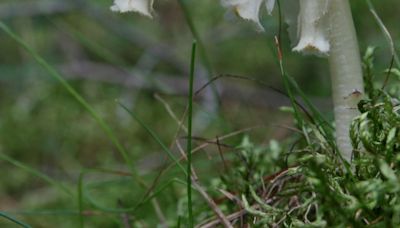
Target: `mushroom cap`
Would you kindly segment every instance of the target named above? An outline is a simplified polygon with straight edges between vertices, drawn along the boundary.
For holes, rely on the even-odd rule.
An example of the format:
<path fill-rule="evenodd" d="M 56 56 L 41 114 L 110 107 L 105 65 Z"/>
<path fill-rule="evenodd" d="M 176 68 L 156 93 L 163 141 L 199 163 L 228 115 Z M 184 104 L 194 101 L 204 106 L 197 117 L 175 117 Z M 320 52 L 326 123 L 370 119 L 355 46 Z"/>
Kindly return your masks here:
<path fill-rule="evenodd" d="M 327 15 L 328 13 L 329 0 L 300 0 L 300 10 L 298 15 L 297 36 L 299 41 L 292 51 L 300 52 L 306 54 L 314 54 L 320 56 L 325 56 L 329 55 L 330 45 L 328 37 L 329 27 Z"/>
<path fill-rule="evenodd" d="M 330 0 L 286 0 L 281 3 L 285 20 L 289 26 L 289 33 L 292 43 L 295 44 L 292 50 L 298 52 L 305 54 L 314 54 L 318 56 L 326 56 L 329 54 L 330 44 L 328 37 L 329 25 L 327 17 Z M 238 16 L 255 24 L 260 31 L 265 31 L 259 20 L 260 9 L 264 2 L 268 13 L 271 14 L 277 0 L 220 0 L 222 5 L 233 10 Z M 110 7 L 112 11 L 121 12 L 136 12 L 152 18 L 153 6 L 153 0 L 114 0 L 114 5 Z"/>
<path fill-rule="evenodd" d="M 233 9 L 238 16 L 246 20 L 248 20 L 256 24 L 258 30 L 263 31 L 264 31 L 264 29 L 259 20 L 260 6 L 265 2 L 268 13 L 271 14 L 275 4 L 275 0 L 221 0 L 221 4 L 225 7 Z"/>
<path fill-rule="evenodd" d="M 328 36 L 328 24 L 327 20 L 328 8 L 330 0 L 293 0 L 289 1 L 284 1 L 281 3 L 285 20 L 289 26 L 289 33 L 292 44 L 295 44 L 292 50 L 298 52 L 305 54 L 314 54 L 318 56 L 326 56 L 329 54 L 330 46 Z M 275 0 L 220 0 L 223 6 L 233 9 L 239 17 L 252 22 L 256 24 L 259 30 L 264 31 L 264 29 L 259 20 L 260 8 L 263 2 L 265 2 L 267 7 L 268 13 L 271 14 L 275 4 Z"/>
<path fill-rule="evenodd" d="M 114 0 L 114 5 L 111 6 L 111 10 L 117 12 L 125 13 L 126 12 L 136 12 L 148 17 L 152 18 L 153 6 L 153 0 Z"/>

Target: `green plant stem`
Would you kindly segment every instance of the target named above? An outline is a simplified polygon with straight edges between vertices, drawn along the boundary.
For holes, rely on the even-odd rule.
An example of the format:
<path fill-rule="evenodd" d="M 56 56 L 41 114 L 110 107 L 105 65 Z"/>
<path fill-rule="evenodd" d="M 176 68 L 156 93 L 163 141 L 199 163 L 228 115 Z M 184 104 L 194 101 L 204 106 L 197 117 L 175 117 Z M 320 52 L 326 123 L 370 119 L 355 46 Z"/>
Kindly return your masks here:
<path fill-rule="evenodd" d="M 73 196 L 73 192 L 72 192 L 66 187 L 62 184 L 43 173 L 18 161 L 7 155 L 2 152 L 0 152 L 0 160 L 2 160 L 6 161 L 19 168 L 37 177 L 42 179 L 51 185 L 57 188 L 68 195 L 72 197 Z"/>
<path fill-rule="evenodd" d="M 152 129 L 143 122 L 141 118 L 134 112 L 130 111 L 126 106 L 118 101 L 117 102 L 118 104 L 133 117 L 133 119 L 137 121 L 156 142 L 160 145 L 164 152 L 166 152 L 168 156 L 182 171 L 185 175 L 185 176 L 189 175 L 186 173 L 186 170 L 180 163 L 178 159 L 174 156 L 172 151 L 166 146 Z"/>
<path fill-rule="evenodd" d="M 330 30 L 330 50 L 329 61 L 331 76 L 336 132 L 336 140 L 339 151 L 346 161 L 350 162 L 352 157 L 352 147 L 349 132 L 351 122 L 358 114 L 357 104 L 359 100 L 360 95 L 364 93 L 361 63 L 357 38 L 351 13 L 349 0 L 332 0 L 330 4 L 329 14 Z"/>
<path fill-rule="evenodd" d="M 294 111 L 294 116 L 297 123 L 296 123 L 299 129 L 303 130 L 303 120 L 298 109 L 298 105 L 297 104 L 291 87 L 289 82 L 290 82 L 288 75 L 286 74 L 284 69 L 282 51 L 280 42 L 278 37 L 275 37 L 275 42 L 277 47 L 278 55 L 279 66 L 281 75 L 284 85 L 286 92 L 287 90 L 288 96 L 289 98 Z"/>
<path fill-rule="evenodd" d="M 393 39 L 389 31 L 386 27 L 382 20 L 379 16 L 375 9 L 374 5 L 372 4 L 371 0 L 366 0 L 368 7 L 378 25 L 387 41 L 391 52 L 392 57 L 398 68 L 399 66 L 400 68 L 400 60 L 398 54 L 397 55 L 395 44 Z"/>
<path fill-rule="evenodd" d="M 2 212 L 0 212 L 0 217 L 3 217 L 8 220 L 21 227 L 27 228 L 31 228 L 31 226 L 25 223 L 20 221 L 9 215 Z"/>
<path fill-rule="evenodd" d="M 93 118 L 99 125 L 120 153 L 121 155 L 132 171 L 132 174 L 137 180 L 140 179 L 134 170 L 133 161 L 129 157 L 127 152 L 117 138 L 114 133 L 111 129 L 106 123 L 96 112 L 88 102 L 80 95 L 78 93 L 59 73 L 38 54 L 24 41 L 5 24 L 0 21 L 0 29 L 2 30 L 13 39 L 29 53 L 49 74 L 51 76 L 59 82 L 65 89 Z"/>
<path fill-rule="evenodd" d="M 192 127 L 193 105 L 193 91 L 194 77 L 194 73 L 196 54 L 196 41 L 194 41 L 192 45 L 191 59 L 190 72 L 189 89 L 188 102 L 188 126 L 187 149 L 187 189 L 188 205 L 188 209 L 189 227 L 194 227 L 193 215 L 192 194 L 192 178 L 191 174 L 192 164 Z"/>
<path fill-rule="evenodd" d="M 283 55 L 281 43 L 282 29 L 282 13 L 280 0 L 277 0 L 278 13 L 279 17 L 278 16 L 279 22 L 278 35 L 275 39 L 275 44 L 276 44 L 279 67 L 284 86 L 287 93 L 292 106 L 294 110 L 294 116 L 297 123 L 298 128 L 302 130 L 303 128 L 303 119 L 301 118 L 297 103 L 290 85 L 290 77 L 286 74 L 283 63 Z"/>

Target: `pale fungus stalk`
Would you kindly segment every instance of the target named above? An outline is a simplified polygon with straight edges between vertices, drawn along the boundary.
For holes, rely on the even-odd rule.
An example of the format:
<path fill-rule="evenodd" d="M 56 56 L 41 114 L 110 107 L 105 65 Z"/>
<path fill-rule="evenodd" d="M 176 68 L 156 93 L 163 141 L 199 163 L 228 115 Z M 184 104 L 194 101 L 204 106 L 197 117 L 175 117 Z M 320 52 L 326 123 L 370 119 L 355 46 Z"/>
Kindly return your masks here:
<path fill-rule="evenodd" d="M 349 135 L 349 130 L 352 119 L 358 114 L 357 108 L 357 104 L 363 93 L 363 85 L 361 64 L 358 44 L 350 8 L 349 0 L 282 0 L 286 14 L 284 15 L 292 31 L 296 31 L 295 35 L 291 34 L 292 41 L 294 44 L 293 51 L 320 56 L 328 58 L 330 69 L 336 130 L 336 139 L 338 148 L 342 156 L 346 161 L 350 162 L 352 155 L 352 147 Z M 275 5 L 275 0 L 221 0 L 222 5 L 234 11 L 238 16 L 255 24 L 258 29 L 262 31 L 265 30 L 259 20 L 260 9 L 264 6 L 270 15 Z M 122 12 L 135 11 L 152 18 L 153 4 L 153 0 L 114 0 L 114 5 L 111 10 Z"/>
<path fill-rule="evenodd" d="M 352 157 L 352 146 L 349 134 L 349 130 L 352 119 L 358 115 L 357 104 L 363 92 L 363 85 L 361 64 L 358 44 L 353 21 L 348 0 L 299 0 L 298 2 L 291 0 L 283 0 L 287 8 L 286 10 L 292 14 L 296 11 L 295 7 L 299 7 L 297 14 L 297 25 L 295 22 L 294 15 L 286 15 L 289 22 L 289 26 L 296 26 L 296 36 L 294 36 L 295 45 L 293 51 L 325 57 L 328 57 L 330 68 L 336 131 L 336 140 L 338 148 L 342 156 L 346 161 L 350 162 Z M 242 18 L 252 21 L 260 28 L 261 24 L 258 20 L 259 12 L 254 10 L 255 5 L 259 7 L 263 1 L 253 1 L 253 3 L 248 5 L 254 12 L 253 16 L 246 15 L 249 11 L 242 6 L 247 2 L 244 0 L 221 0 L 224 2 L 228 1 Z"/>
<path fill-rule="evenodd" d="M 357 104 L 363 92 L 363 84 L 361 63 L 357 38 L 348 0 L 331 0 L 329 12 L 330 34 L 330 51 L 329 60 L 331 79 L 336 129 L 336 137 L 338 148 L 342 155 L 347 161 L 351 161 L 352 153 L 352 146 L 349 134 L 350 123 L 355 116 L 359 114 L 357 108 Z"/>

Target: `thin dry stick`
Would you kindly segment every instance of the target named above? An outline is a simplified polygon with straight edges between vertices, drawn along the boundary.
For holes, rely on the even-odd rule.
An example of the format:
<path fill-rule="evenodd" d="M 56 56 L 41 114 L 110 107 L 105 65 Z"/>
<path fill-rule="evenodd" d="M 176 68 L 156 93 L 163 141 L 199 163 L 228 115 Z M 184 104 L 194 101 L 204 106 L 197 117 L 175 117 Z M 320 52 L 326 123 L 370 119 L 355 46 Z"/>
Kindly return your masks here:
<path fill-rule="evenodd" d="M 230 137 L 235 136 L 241 133 L 247 132 L 255 129 L 265 127 L 265 125 L 259 125 L 257 126 L 242 129 L 228 134 L 222 137 L 217 138 L 208 140 L 203 138 L 197 137 L 192 137 L 193 139 L 198 140 L 205 142 L 205 143 L 192 150 L 192 153 L 204 148 L 205 147 L 212 144 L 214 145 L 227 147 L 230 148 L 234 147 L 226 144 L 220 143 L 220 141 L 226 139 Z M 272 124 L 270 124 L 266 126 L 268 126 L 282 128 L 299 134 L 304 135 L 304 132 L 296 128 L 291 127 L 286 125 Z"/>
<path fill-rule="evenodd" d="M 207 193 L 200 185 L 197 181 L 193 180 L 193 185 L 200 194 L 206 201 L 212 210 L 213 210 L 220 221 L 224 226 L 225 227 L 229 228 L 233 228 L 232 224 L 230 222 L 226 216 L 223 213 L 218 206 Z"/>
<path fill-rule="evenodd" d="M 183 121 L 187 114 L 188 108 L 187 105 L 184 112 L 182 115 L 180 120 L 176 118 L 173 117 L 176 116 L 170 107 L 169 109 L 171 111 L 170 113 L 167 109 L 167 113 L 171 115 L 174 120 L 176 120 L 178 127 L 177 131 L 171 144 L 170 143 L 170 148 L 172 148 L 176 143 L 178 139 L 178 136 L 181 130 L 186 128 L 183 123 Z M 249 131 L 257 127 L 250 127 L 252 128 L 247 128 L 233 132 L 222 137 L 218 140 L 223 140 L 230 137 L 237 135 L 241 133 Z M 212 143 L 205 143 L 195 148 L 190 153 L 194 153 L 206 147 Z M 160 176 L 161 176 L 176 164 L 171 164 L 163 170 L 160 174 Z M 186 158 L 182 156 L 178 161 L 181 161 Z M 168 105 L 166 106 L 164 105 L 165 109 L 166 108 L 171 106 Z M 163 103 L 161 100 L 159 101 Z M 166 101 L 165 104 L 167 104 Z M 155 184 L 157 183 L 152 183 Z"/>
<path fill-rule="evenodd" d="M 228 222 L 229 220 L 232 224 L 232 220 L 233 221 L 237 219 L 238 219 L 244 215 L 245 215 L 248 213 L 245 209 L 241 209 L 241 210 L 231 214 L 227 216 Z M 220 220 L 219 219 L 215 219 L 209 222 L 203 223 L 197 226 L 197 228 L 211 228 L 215 227 L 220 224 Z M 252 209 L 256 209 L 255 210 L 260 208 L 260 206 L 258 204 L 256 205 L 251 206 Z"/>
<path fill-rule="evenodd" d="M 277 199 L 276 198 L 272 196 L 272 191 L 276 189 L 277 192 L 281 191 L 281 190 L 286 180 L 294 177 L 292 176 L 286 176 L 288 170 L 284 170 L 284 171 L 277 173 L 279 174 L 269 176 L 268 178 L 272 185 L 270 188 L 270 191 L 266 197 L 263 197 L 266 199 L 266 203 L 269 204 L 275 201 Z M 232 223 L 233 220 L 238 218 L 248 213 L 244 208 L 243 210 L 234 213 L 226 217 Z M 212 222 L 203 222 L 204 225 L 199 225 L 198 227 L 204 228 L 208 228 L 217 226 L 220 223 L 218 219 L 214 220 L 210 221 Z M 220 190 L 223 195 L 229 199 L 235 202 L 240 206 L 241 202 L 240 200 L 237 200 L 236 196 L 233 195 L 227 192 L 222 191 Z M 251 207 L 251 209 L 255 209 L 256 210 L 260 208 L 261 206 L 257 204 Z M 298 208 L 297 207 L 288 212 L 291 213 Z M 283 179 L 286 178 L 288 179 Z"/>
<path fill-rule="evenodd" d="M 225 216 L 218 206 L 207 193 L 198 182 L 198 177 L 193 167 L 192 168 L 192 183 L 195 188 L 206 201 L 212 210 L 213 210 L 220 221 L 224 226 L 229 228 L 233 227 L 231 223 L 229 221 Z M 187 113 L 187 108 L 186 108 L 181 121 L 179 120 L 178 119 L 168 104 L 162 99 L 157 99 L 164 104 L 164 106 L 167 110 L 167 111 L 178 124 L 178 130 L 176 134 L 175 142 L 177 146 L 178 150 L 181 154 L 182 156 L 180 160 L 179 161 L 183 159 L 187 160 L 187 158 L 186 154 L 178 140 L 177 136 L 182 128 L 183 129 L 185 130 L 185 128 L 183 124 L 183 120 L 185 117 Z M 171 167 L 172 166 L 168 167 L 164 170 L 165 171 Z M 193 153 L 193 151 L 199 148 L 195 148 L 195 149 L 190 152 Z M 221 138 L 223 139 L 227 137 L 226 136 Z M 219 142 L 219 139 L 215 140 Z M 160 97 L 158 96 L 158 98 L 162 98 Z M 240 133 L 243 131 L 239 131 Z M 228 135 L 228 136 L 232 134 L 232 133 Z M 171 148 L 173 145 L 172 143 Z M 207 145 L 209 144 L 208 142 Z"/>
<path fill-rule="evenodd" d="M 178 142 L 180 141 L 176 140 L 176 143 L 178 150 L 184 159 L 187 161 L 187 157 L 185 151 L 184 152 L 182 145 Z M 192 177 L 194 180 L 198 180 L 198 177 L 195 171 L 194 170 L 193 166 L 191 169 L 192 175 Z"/>
<path fill-rule="evenodd" d="M 231 137 L 235 136 L 244 132 L 250 131 L 251 130 L 255 128 L 256 127 L 250 127 L 252 128 L 247 128 L 233 132 L 219 138 L 219 140 L 223 140 L 228 138 Z M 197 152 L 214 143 L 216 142 L 214 141 L 212 142 L 207 142 L 195 148 L 190 152 L 193 153 Z M 166 168 L 165 172 L 166 171 L 173 167 L 176 164 L 171 164 Z M 178 160 L 179 162 L 185 159 L 183 158 L 185 157 L 180 157 Z"/>
<path fill-rule="evenodd" d="M 195 188 L 196 188 L 216 214 L 219 220 L 217 224 L 221 222 L 224 226 L 228 227 L 232 227 L 229 221 L 220 210 L 216 204 L 212 199 L 196 181 L 198 178 L 193 168 L 192 169 L 193 177 L 194 179 L 192 180 Z M 193 149 L 191 153 L 194 153 L 202 149 L 211 144 L 215 144 L 220 145 L 220 141 L 244 132 L 252 130 L 261 126 L 257 126 L 240 130 L 231 133 L 221 137 L 217 137 L 215 140 L 211 140 Z M 175 137 L 175 143 L 177 147 L 179 152 L 181 153 L 181 157 L 179 161 L 187 159 L 184 151 L 178 140 Z M 176 120 L 179 126 L 178 131 L 176 137 L 182 128 L 183 122 L 178 120 L 178 119 L 173 117 L 174 120 Z M 170 108 L 168 113 L 172 116 L 176 116 Z M 165 172 L 174 165 L 172 164 L 162 172 Z M 291 128 L 286 126 L 286 128 L 296 131 L 299 130 Z M 171 107 L 165 102 L 164 107 Z M 186 114 L 186 109 L 183 116 L 183 118 Z M 171 147 L 174 146 L 172 142 Z M 278 178 L 273 178 L 276 179 Z"/>
<path fill-rule="evenodd" d="M 217 216 L 220 224 L 221 223 L 226 227 L 233 227 L 232 225 L 225 215 L 221 211 L 218 206 L 197 181 L 198 177 L 193 167 L 192 168 L 192 175 L 193 173 L 192 183 L 193 185 L 206 201 Z M 177 147 L 179 152 L 181 153 L 181 157 L 179 161 L 188 159 L 185 152 L 180 144 L 179 140 L 177 138 L 181 129 L 184 129 L 183 120 L 187 113 L 187 106 L 181 120 L 178 119 L 175 114 L 170 107 L 170 105 L 166 102 L 159 96 L 155 95 L 156 99 L 158 99 L 163 104 L 166 109 L 168 113 L 178 124 L 178 129 L 176 133 L 174 141 Z M 220 145 L 220 141 L 244 132 L 252 130 L 261 126 L 253 127 L 233 132 L 222 137 L 216 137 L 216 139 L 205 143 L 197 147 L 190 152 L 194 153 L 200 150 L 211 144 L 215 144 Z M 175 164 L 172 164 L 161 172 L 160 176 L 173 166 Z M 171 146 L 172 148 L 173 144 L 172 142 Z"/>
<path fill-rule="evenodd" d="M 275 92 L 284 96 L 289 99 L 290 99 L 288 94 L 283 91 L 273 87 L 262 81 L 254 78 L 239 75 L 227 74 L 222 74 L 213 78 L 199 89 L 196 91 L 195 96 L 199 95 L 205 88 L 212 84 L 216 81 L 222 78 L 231 78 L 243 80 L 251 81 L 263 86 Z M 312 122 L 313 120 L 312 116 L 309 112 L 297 99 L 294 99 L 294 104 L 296 104 L 304 113 Z"/>
<path fill-rule="evenodd" d="M 240 208 L 244 208 L 244 205 L 241 199 L 235 195 L 229 192 L 222 189 L 219 189 L 220 192 L 228 199 L 237 204 Z"/>
<path fill-rule="evenodd" d="M 192 140 L 201 141 L 199 142 L 204 142 L 215 145 L 222 147 L 229 148 L 235 148 L 234 146 L 226 144 L 219 142 L 218 136 L 215 137 L 215 140 L 214 138 L 212 139 L 203 138 L 203 137 L 192 136 Z M 182 137 L 185 139 L 187 139 L 187 137 Z"/>
<path fill-rule="evenodd" d="M 260 127 L 261 126 L 254 126 L 256 127 L 252 127 L 246 128 L 232 132 L 221 137 L 219 137 L 219 141 L 221 141 L 229 138 L 240 134 L 246 132 L 253 130 Z M 204 143 L 200 145 L 192 150 L 192 153 L 194 153 L 212 144 L 216 144 L 216 140 L 212 140 L 212 141 Z"/>
<path fill-rule="evenodd" d="M 216 216 L 220 219 L 222 224 L 226 227 L 230 228 L 233 227 L 227 219 L 216 203 L 213 200 L 207 193 L 204 189 L 198 182 L 198 176 L 192 165 L 191 173 L 192 171 L 192 182 L 193 186 L 200 194 L 205 200 L 213 211 L 215 212 Z M 182 156 L 186 158 L 185 152 L 180 144 L 178 140 L 177 141 L 177 146 L 179 151 L 181 152 Z"/>
<path fill-rule="evenodd" d="M 302 208 L 302 205 L 298 205 L 300 206 L 297 206 L 293 208 L 288 212 L 275 224 L 274 225 L 273 227 L 280 227 L 280 225 L 287 217 L 289 215 L 296 210 Z"/>
<path fill-rule="evenodd" d="M 202 144 L 192 150 L 192 153 L 198 152 L 200 150 L 210 145 L 224 146 L 225 147 L 232 148 L 232 146 L 228 146 L 230 145 L 220 143 L 221 141 L 245 132 L 247 132 L 258 128 L 265 127 L 263 126 L 256 126 L 252 127 L 246 128 L 239 130 L 235 131 L 221 137 L 212 140 L 208 140 L 197 137 L 197 138 L 194 137 L 194 139 L 205 141 L 206 142 Z M 286 129 L 294 132 L 300 134 L 304 134 L 304 132 L 292 127 L 284 125 L 271 124 L 270 126 L 274 127 L 278 127 Z M 182 160 L 182 158 L 179 159 Z"/>
<path fill-rule="evenodd" d="M 168 166 L 167 160 L 165 158 L 165 162 L 166 161 L 164 166 L 161 170 L 157 176 L 153 181 L 149 189 L 148 190 L 146 195 L 149 195 L 157 185 L 162 176 L 167 172 L 172 165 Z M 178 121 L 178 128 L 176 133 L 175 134 L 174 139 L 170 145 L 170 148 L 171 150 L 174 145 L 174 144 L 178 137 L 180 131 L 181 131 L 183 124 L 183 118 L 182 121 Z M 171 108 L 171 113 L 167 111 L 169 114 L 173 114 L 175 116 Z M 184 115 L 185 117 L 187 110 L 187 106 Z M 163 106 L 166 107 L 170 107 L 168 104 L 167 106 Z M 178 160 L 181 161 L 182 159 Z M 166 101 L 165 104 L 167 104 Z M 165 155 L 164 157 L 166 157 Z"/>
<path fill-rule="evenodd" d="M 222 141 L 229 138 L 240 134 L 246 132 L 248 132 L 255 129 L 263 127 L 264 126 L 253 126 L 255 127 L 251 127 L 238 130 L 227 134 L 223 136 L 218 138 L 219 141 Z M 217 140 L 211 140 L 209 141 L 204 143 L 198 146 L 191 151 L 193 153 L 195 153 L 205 148 L 210 145 L 215 144 L 217 144 Z M 282 125 L 271 125 L 274 126 L 281 127 L 286 129 L 291 130 L 300 134 L 302 134 L 304 133 L 296 129 L 286 126 Z M 166 169 L 168 170 L 174 166 L 176 164 L 170 164 Z M 178 160 L 179 162 L 183 160 L 185 158 L 181 157 Z"/>
<path fill-rule="evenodd" d="M 165 160 L 165 162 L 164 166 L 153 181 L 150 188 L 149 187 L 148 193 L 150 193 L 157 185 L 159 181 L 163 175 L 171 166 L 172 165 L 168 166 L 168 164 L 167 159 L 163 159 Z M 179 133 L 183 127 L 186 129 L 183 124 L 183 118 L 182 121 L 177 121 L 178 125 L 178 128 L 174 136 L 174 140 L 171 143 L 169 147 L 171 149 L 172 149 L 178 137 Z M 173 116 L 174 121 L 175 120 L 174 115 L 176 118 L 176 116 L 170 107 L 170 105 L 158 95 L 154 95 L 162 99 L 158 99 L 160 102 L 164 104 L 164 106 L 167 110 L 167 113 Z M 187 110 L 187 108 L 186 107 L 185 114 Z M 166 158 L 165 154 L 164 157 L 165 158 Z M 168 111 L 169 109 L 171 112 Z"/>
<path fill-rule="evenodd" d="M 192 181 L 193 185 L 206 201 L 225 227 L 233 227 L 216 204 L 212 199 L 200 185 L 197 181 L 198 177 L 195 171 L 192 166 L 192 174 L 193 176 Z M 179 142 L 179 140 L 177 140 L 177 136 L 182 128 L 183 124 L 183 121 L 179 121 L 176 117 L 169 105 L 161 99 L 157 99 L 163 103 L 165 108 L 166 108 L 168 113 L 173 117 L 173 119 L 177 121 L 179 127 L 174 140 L 177 146 L 179 152 L 180 151 L 182 155 L 182 156 L 180 160 L 184 159 L 186 160 L 187 159 L 186 154 L 183 149 Z M 159 176 L 159 177 L 169 169 L 169 167 L 168 167 L 162 171 Z M 158 177 L 153 183 L 153 187 L 159 179 Z M 183 118 L 185 117 L 187 111 L 187 107 L 184 113 Z M 172 148 L 173 144 L 173 142 L 171 146 Z"/>
<path fill-rule="evenodd" d="M 163 104 L 164 107 L 168 114 L 172 117 L 174 121 L 176 121 L 179 127 L 177 134 L 178 132 L 179 134 L 180 129 L 183 129 L 187 134 L 187 129 L 183 122 L 180 120 L 178 118 L 173 111 L 170 105 L 158 94 L 154 94 L 154 97 Z"/>
<path fill-rule="evenodd" d="M 161 223 L 161 227 L 166 228 L 164 227 L 168 227 L 167 222 L 167 220 L 156 198 L 154 198 L 156 199 L 151 201 L 151 202 L 155 211 L 157 216 Z"/>
<path fill-rule="evenodd" d="M 121 213 L 120 215 L 123 225 L 124 228 L 132 228 L 130 218 L 128 213 Z M 122 203 L 119 199 L 118 202 L 119 206 L 122 206 Z"/>
<path fill-rule="evenodd" d="M 228 167 L 225 160 L 222 149 L 221 149 L 219 137 L 217 135 L 216 140 L 218 148 L 218 152 L 219 152 L 222 163 L 223 163 L 224 169 L 226 172 L 228 169 Z"/>

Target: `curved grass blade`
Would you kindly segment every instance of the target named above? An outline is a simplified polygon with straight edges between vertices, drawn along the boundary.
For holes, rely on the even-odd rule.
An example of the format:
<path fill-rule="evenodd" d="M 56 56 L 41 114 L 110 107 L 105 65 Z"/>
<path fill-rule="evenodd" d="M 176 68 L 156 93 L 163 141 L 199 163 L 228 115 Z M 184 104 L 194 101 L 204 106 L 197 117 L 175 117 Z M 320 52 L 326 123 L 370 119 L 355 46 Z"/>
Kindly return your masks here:
<path fill-rule="evenodd" d="M 146 194 L 135 206 L 127 208 L 114 208 L 106 207 L 101 205 L 89 194 L 87 190 L 90 186 L 84 184 L 84 176 L 89 173 L 100 172 L 104 172 L 112 174 L 116 174 L 116 172 L 110 172 L 106 170 L 99 169 L 95 170 L 85 170 L 81 172 L 79 179 L 78 189 L 79 201 L 79 213 L 81 217 L 80 220 L 81 227 L 84 221 L 83 214 L 84 209 L 83 204 L 84 199 L 88 201 L 93 207 L 103 212 L 112 213 L 123 213 L 134 212 L 142 205 L 148 202 L 157 196 L 173 183 L 177 183 L 181 184 L 186 185 L 186 182 L 177 178 L 174 178 L 168 181 L 156 190 L 151 192 L 151 194 Z"/>
<path fill-rule="evenodd" d="M 127 107 L 118 101 L 116 102 L 126 111 L 132 116 L 132 118 L 136 120 L 147 132 L 156 142 L 160 145 L 164 152 L 166 152 L 168 156 L 182 171 L 185 175 L 186 177 L 188 174 L 184 167 L 180 164 L 178 159 L 176 158 L 175 157 L 172 152 L 161 140 L 152 129 L 149 128 L 134 112 L 130 111 Z"/>
<path fill-rule="evenodd" d="M 106 134 L 107 136 L 120 153 L 121 155 L 132 171 L 133 177 L 137 180 L 141 179 L 134 170 L 133 161 L 129 157 L 127 152 L 117 138 L 112 130 L 100 116 L 96 112 L 88 102 L 65 80 L 57 70 L 53 67 L 35 51 L 23 40 L 7 26 L 7 25 L 0 21 L 0 29 L 2 30 L 14 40 L 28 52 L 37 62 L 41 66 L 49 73 L 49 75 L 59 82 L 70 94 L 92 117 L 98 124 Z"/>
<path fill-rule="evenodd" d="M 0 211 L 0 217 L 2 217 L 20 226 L 21 227 L 27 228 L 31 228 L 31 226 L 21 221 L 20 221 L 9 215 Z"/>
<path fill-rule="evenodd" d="M 400 61 L 399 57 L 396 52 L 394 41 L 390 33 L 376 11 L 374 6 L 370 0 L 367 0 L 367 4 L 369 9 L 373 16 L 386 39 L 388 43 L 391 53 L 395 61 L 397 66 L 400 67 Z"/>
<path fill-rule="evenodd" d="M 24 164 L 1 152 L 0 153 L 0 159 L 6 161 L 19 168 L 24 170 L 29 173 L 30 173 L 35 176 L 42 179 L 51 185 L 55 187 L 65 193 L 69 195 L 69 196 L 73 196 L 73 193 L 67 188 L 63 185 L 59 183 L 53 179 L 39 171 Z"/>
<path fill-rule="evenodd" d="M 77 185 L 78 191 L 78 201 L 79 219 L 79 227 L 82 228 L 84 227 L 84 222 L 83 209 L 84 211 L 83 204 L 83 185 L 82 187 L 83 182 L 84 172 L 81 172 L 79 176 L 78 183 L 78 187 Z"/>

